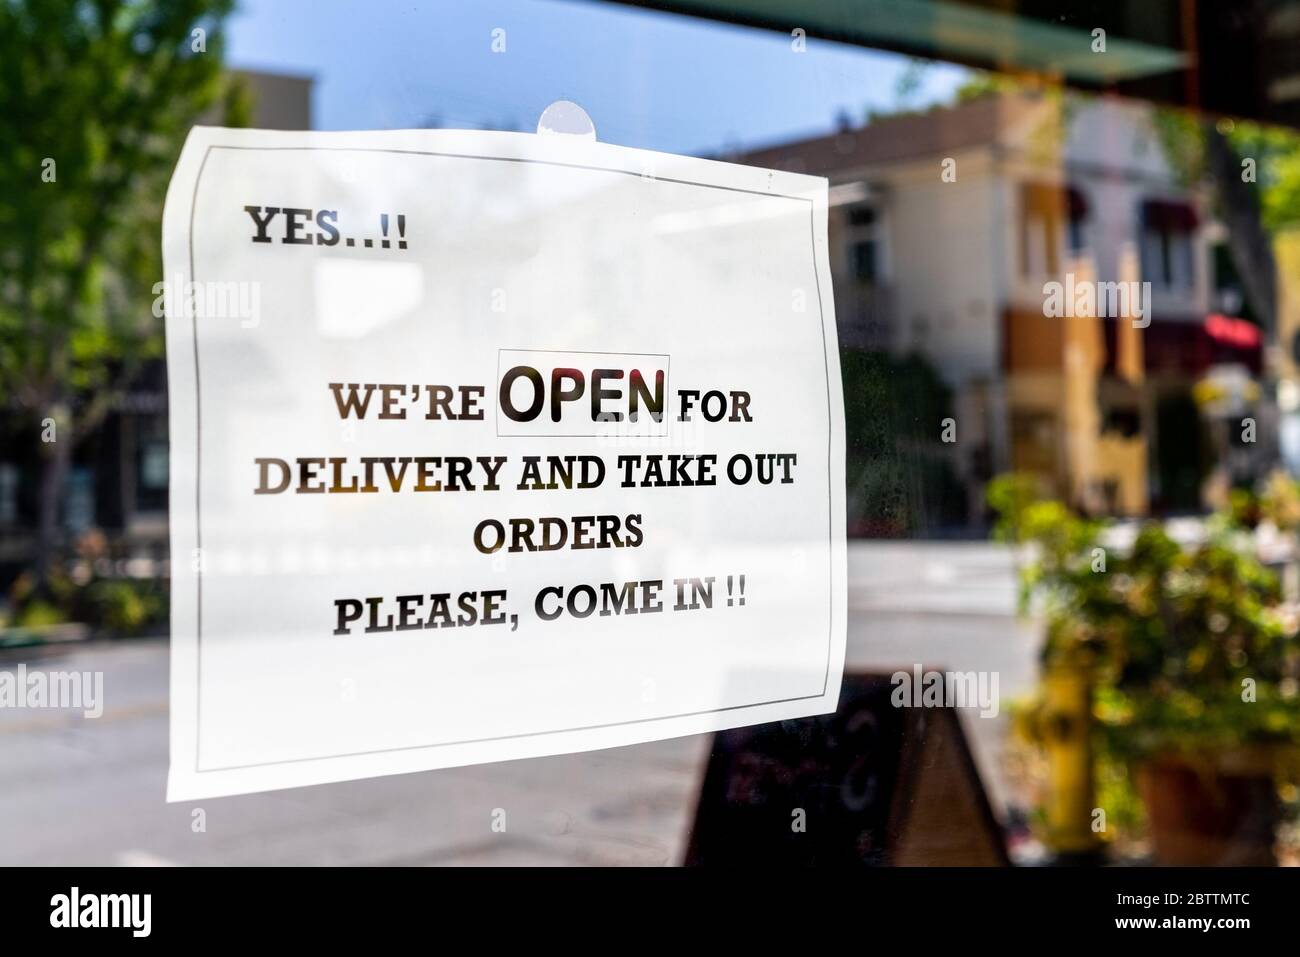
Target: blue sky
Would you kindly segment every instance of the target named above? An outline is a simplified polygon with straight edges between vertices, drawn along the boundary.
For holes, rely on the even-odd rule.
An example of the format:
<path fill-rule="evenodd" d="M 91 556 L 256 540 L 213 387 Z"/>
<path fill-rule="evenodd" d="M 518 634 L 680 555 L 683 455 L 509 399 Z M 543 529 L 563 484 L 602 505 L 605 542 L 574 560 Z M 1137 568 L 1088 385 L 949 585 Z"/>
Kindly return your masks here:
<path fill-rule="evenodd" d="M 902 57 L 809 38 L 805 54 L 792 53 L 790 36 L 585 0 L 405 0 L 244 0 L 228 25 L 228 61 L 237 67 L 310 74 L 315 78 L 313 121 L 317 129 L 399 128 L 422 125 L 533 129 L 540 111 L 554 99 L 572 99 L 588 109 L 602 141 L 684 153 L 714 153 L 727 147 L 760 145 L 829 130 L 841 108 L 860 119 L 866 109 L 912 106 L 949 98 L 966 74 L 956 67 L 934 64 L 920 71 L 918 89 L 900 100 L 898 84 L 911 62 Z M 506 52 L 492 53 L 492 30 L 504 29 Z"/>

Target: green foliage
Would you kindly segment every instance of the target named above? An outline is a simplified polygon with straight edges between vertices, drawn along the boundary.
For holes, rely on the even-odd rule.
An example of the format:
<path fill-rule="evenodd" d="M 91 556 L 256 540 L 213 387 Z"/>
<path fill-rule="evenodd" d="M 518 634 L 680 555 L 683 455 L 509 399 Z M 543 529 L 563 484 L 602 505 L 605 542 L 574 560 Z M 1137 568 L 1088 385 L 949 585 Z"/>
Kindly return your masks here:
<path fill-rule="evenodd" d="M 1255 178 L 1260 194 L 1263 225 L 1270 233 L 1300 222 L 1300 135 L 1292 130 L 1245 121 L 1221 121 L 1219 126 L 1233 152 L 1241 159 L 1253 159 L 1255 166 Z M 1154 113 L 1155 128 L 1165 156 L 1183 185 L 1191 186 L 1201 182 L 1209 175 L 1206 153 L 1207 119 L 1189 111 L 1161 108 Z"/>
<path fill-rule="evenodd" d="M 221 22 L 232 0 L 7 0 L 0 9 L 0 400 L 37 418 L 53 414 L 76 435 L 100 417 L 115 376 L 161 350 L 161 324 L 151 316 L 152 285 L 160 279 L 159 224 L 167 179 L 189 127 L 223 96 Z M 195 28 L 205 29 L 205 52 L 193 50 Z"/>
<path fill-rule="evenodd" d="M 1091 668 L 1098 682 L 1094 710 L 1111 754 L 1130 757 L 1164 751 L 1190 751 L 1269 743 L 1300 744 L 1300 650 L 1294 621 L 1282 604 L 1277 577 L 1255 558 L 1253 537 L 1226 514 L 1209 520 L 1205 540 L 1185 548 L 1154 521 L 1143 524 L 1129 549 L 1107 548 L 1105 524 L 1081 518 L 1056 501 L 1024 501 L 1023 488 L 1006 478 L 993 484 L 994 501 L 1003 521 L 1018 529 L 1017 540 L 1033 545 L 1035 557 L 1022 568 L 1023 596 L 1036 602 L 1047 622 L 1046 661 Z M 1256 700 L 1244 700 L 1248 682 Z"/>
<path fill-rule="evenodd" d="M 881 353 L 846 349 L 841 351 L 846 428 L 846 458 L 850 525 L 855 531 L 884 536 L 897 536 L 963 520 L 965 493 L 952 471 L 947 446 L 940 442 L 941 420 L 951 415 L 951 394 L 930 365 L 917 355 L 900 360 Z"/>
<path fill-rule="evenodd" d="M 1035 559 L 1020 568 L 1020 603 L 1022 611 L 1028 611 L 1032 600 L 1037 599 L 1048 620 L 1048 641 L 1045 656 L 1092 654 L 1101 629 L 1080 627 L 1080 621 L 1107 622 L 1120 613 L 1106 579 L 1094 571 L 1099 556 L 1104 560 L 1108 557 L 1100 543 L 1103 524 L 1078 516 L 1062 503 L 1040 498 L 1040 485 L 1032 476 L 1013 472 L 993 478 L 985 494 L 995 514 L 994 537 L 1000 540 L 1035 546 Z"/>
<path fill-rule="evenodd" d="M 1122 846 L 1128 838 L 1141 833 L 1146 823 L 1146 809 L 1134 783 L 1129 763 L 1122 754 L 1117 754 L 1108 740 L 1103 740 L 1097 750 L 1094 765 L 1094 783 L 1097 806 L 1107 809 L 1108 828 L 1105 837 L 1108 842 Z"/>
<path fill-rule="evenodd" d="M 992 478 L 986 489 L 986 498 L 995 515 L 993 534 L 994 540 L 1013 543 L 1020 543 L 1026 540 L 1026 511 L 1042 498 L 1041 483 L 1037 477 L 1029 473 L 1007 473 Z"/>
<path fill-rule="evenodd" d="M 1205 137 L 1201 117 L 1189 111 L 1160 108 L 1153 112 L 1153 123 L 1162 151 L 1180 185 L 1191 188 L 1207 176 L 1205 154 Z"/>
<path fill-rule="evenodd" d="M 40 584 L 31 573 L 21 574 L 10 589 L 9 602 L 14 611 L 12 626 L 31 627 L 76 622 L 86 624 L 99 633 L 119 637 L 139 636 L 166 622 L 168 603 L 165 583 L 154 579 L 144 580 L 94 577 L 74 579 L 61 565 Z"/>
<path fill-rule="evenodd" d="M 1267 520 L 1282 532 L 1295 533 L 1300 530 L 1300 483 L 1279 469 L 1265 478 L 1261 492 L 1256 496 L 1249 490 L 1233 490 L 1241 497 L 1250 503 L 1248 507 L 1262 520 Z"/>
<path fill-rule="evenodd" d="M 1028 88 L 1025 79 L 998 72 L 977 70 L 971 72 L 968 78 L 956 89 L 955 98 L 957 103 L 965 103 L 992 94 L 1024 92 Z"/>
<path fill-rule="evenodd" d="M 126 579 L 97 580 L 85 589 L 84 602 L 90 623 L 115 635 L 137 635 L 160 619 L 163 601 L 153 583 Z"/>
<path fill-rule="evenodd" d="M 38 628 L 61 624 L 67 620 L 63 611 L 57 606 L 49 601 L 35 600 L 26 604 L 14 617 L 13 625 L 22 628 Z"/>

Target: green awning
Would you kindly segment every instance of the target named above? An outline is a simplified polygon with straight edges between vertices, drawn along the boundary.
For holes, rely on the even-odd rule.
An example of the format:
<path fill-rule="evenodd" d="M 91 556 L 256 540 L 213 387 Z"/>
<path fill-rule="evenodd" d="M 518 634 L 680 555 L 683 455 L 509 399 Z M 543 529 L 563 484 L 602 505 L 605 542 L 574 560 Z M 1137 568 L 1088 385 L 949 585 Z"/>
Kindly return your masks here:
<path fill-rule="evenodd" d="M 997 68 L 1053 73 L 1093 85 L 1179 70 L 1189 61 L 1187 55 L 1178 50 L 1107 33 L 1104 53 L 1094 52 L 1092 28 L 1033 19 L 1028 16 L 954 2 L 931 0 L 841 0 L 827 3 L 790 0 L 655 0 L 641 5 L 709 18 L 789 31 L 801 27 L 808 36 L 834 39 L 853 44 L 901 50 L 919 55 Z"/>
<path fill-rule="evenodd" d="M 1300 127 L 1300 0 L 1259 0 L 1249 3 L 1208 0 L 1130 0 L 1122 3 L 1097 0 L 614 0 L 636 6 L 789 33 L 802 28 L 810 42 L 828 40 L 947 61 L 995 71 L 1036 74 L 1084 89 L 1103 90 L 1174 105 Z M 1105 52 L 1096 51 L 1099 30 L 1105 31 Z"/>

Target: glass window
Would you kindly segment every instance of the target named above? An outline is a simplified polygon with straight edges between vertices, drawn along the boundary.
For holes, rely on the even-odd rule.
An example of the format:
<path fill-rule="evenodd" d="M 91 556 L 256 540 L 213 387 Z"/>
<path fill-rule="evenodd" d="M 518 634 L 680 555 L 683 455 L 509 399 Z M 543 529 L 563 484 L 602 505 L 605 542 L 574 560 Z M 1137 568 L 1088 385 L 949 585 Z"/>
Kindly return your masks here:
<path fill-rule="evenodd" d="M 325 4 L 299 0 L 90 3 L 5 0 L 0 18 L 0 673 L 66 656 L 127 689 L 111 720 L 0 718 L 0 815 L 0 864 L 462 864 L 1247 864 L 1300 863 L 1300 791 L 1273 776 L 1300 742 L 1300 0 L 1221 4 L 1168 0 L 1083 4 L 1046 0 L 653 0 Z M 680 681 L 656 683 L 624 648 L 601 700 L 651 707 L 676 684 L 702 697 L 726 692 L 693 672 L 710 641 L 751 641 L 740 616 L 784 629 L 737 679 L 782 684 L 805 621 L 762 604 L 796 570 L 830 589 L 806 541 L 843 532 L 848 572 L 841 610 L 849 664 L 837 712 L 622 747 L 321 786 L 303 798 L 226 797 L 206 833 L 178 826 L 160 791 L 167 736 L 149 722 L 169 708 L 171 614 L 222 607 L 231 645 L 256 644 L 256 667 L 207 670 L 203 681 L 307 686 L 332 717 L 391 705 L 392 727 L 415 743 L 430 697 L 396 708 L 363 641 L 357 641 L 355 671 L 335 675 L 316 656 L 350 641 L 327 624 L 340 599 L 368 616 L 370 595 L 560 583 L 562 566 L 521 577 L 518 556 L 597 498 L 610 516 L 646 518 L 646 546 L 591 548 L 599 581 L 619 582 L 653 548 L 689 575 L 726 560 L 744 583 L 722 609 L 725 569 L 716 569 L 716 630 L 681 654 Z M 395 521 L 371 495 L 331 495 L 335 508 L 295 539 L 281 524 L 289 497 L 258 499 L 258 520 L 197 534 L 168 513 L 195 464 L 177 457 L 199 420 L 168 410 L 168 375 L 210 401 L 203 449 L 241 448 L 202 499 L 219 503 L 250 483 L 325 481 L 335 447 L 359 461 L 384 455 L 383 430 L 335 420 L 329 389 L 360 355 L 380 356 L 366 376 L 422 390 L 451 410 L 479 387 L 483 446 L 447 414 L 368 484 L 389 489 L 413 457 L 468 460 L 522 437 L 491 432 L 501 351 L 567 349 L 554 318 L 609 336 L 611 353 L 670 358 L 660 320 L 686 315 L 707 356 L 671 364 L 670 389 L 693 389 L 722 454 L 752 448 L 739 424 L 809 392 L 801 374 L 828 374 L 842 391 L 843 441 L 818 443 L 835 471 L 796 503 L 829 505 L 790 536 L 769 533 L 783 510 L 754 506 L 725 530 L 741 544 L 701 539 L 726 503 L 701 484 L 695 518 L 660 536 L 658 520 L 681 469 L 641 488 L 548 488 L 534 515 L 500 513 L 489 495 L 422 496 L 422 512 Z M 470 191 L 419 180 L 441 213 L 432 224 L 366 198 L 407 186 L 338 155 L 327 176 L 305 164 L 281 197 L 247 175 L 218 195 L 241 251 L 276 216 L 264 289 L 241 274 L 202 305 L 229 312 L 218 345 L 238 374 L 213 378 L 163 334 L 161 230 L 168 183 L 188 134 L 200 125 L 282 131 L 485 130 L 532 136 L 557 100 L 577 102 L 643 198 L 578 189 L 580 163 Z M 787 281 L 769 266 L 795 238 L 754 205 L 779 172 L 805 174 L 818 203 L 786 195 L 783 209 L 826 211 L 824 259 Z M 754 168 L 712 205 L 656 216 L 678 157 Z M 279 575 L 285 586 L 264 603 L 168 602 L 177 580 L 201 569 L 211 583 Z M 312 270 L 300 292 L 328 344 L 277 343 L 280 271 Z M 453 523 L 503 522 L 530 544 L 462 553 L 426 534 L 433 508 Z M 546 623 L 555 658 L 537 693 L 572 708 L 556 680 L 593 652 L 564 621 Z M 259 629 L 291 592 L 312 599 L 300 633 L 282 647 Z M 578 359 L 556 379 L 584 410 L 616 386 Z M 774 336 L 768 394 L 728 377 L 762 335 Z M 328 552 L 317 538 L 365 528 L 404 544 Z M 509 330 L 513 343 L 459 362 L 456 350 L 483 329 Z M 313 376 L 320 394 L 285 403 L 272 386 L 288 372 Z M 790 347 L 821 306 L 836 326 L 817 330 L 815 363 Z M 299 640 L 305 651 L 292 675 L 259 670 L 271 654 Z M 790 415 L 777 438 L 803 442 L 826 422 Z M 355 574 L 356 599 L 329 592 L 320 582 L 340 566 Z M 507 252 L 533 293 L 519 296 L 493 265 Z M 491 640 L 467 629 L 435 632 L 442 648 Z M 258 428 L 270 409 L 289 423 L 275 448 Z M 623 445 L 590 443 L 615 477 Z M 460 265 L 419 259 L 433 235 Z M 488 648 L 505 675 L 516 635 Z M 50 655 L 32 642 L 90 637 Z M 690 268 L 731 256 L 706 283 Z M 583 256 L 557 255 L 577 235 L 590 242 Z M 349 214 L 370 225 L 337 243 Z M 800 250 L 823 238 L 800 219 Z M 441 339 L 414 343 L 414 320 Z"/>

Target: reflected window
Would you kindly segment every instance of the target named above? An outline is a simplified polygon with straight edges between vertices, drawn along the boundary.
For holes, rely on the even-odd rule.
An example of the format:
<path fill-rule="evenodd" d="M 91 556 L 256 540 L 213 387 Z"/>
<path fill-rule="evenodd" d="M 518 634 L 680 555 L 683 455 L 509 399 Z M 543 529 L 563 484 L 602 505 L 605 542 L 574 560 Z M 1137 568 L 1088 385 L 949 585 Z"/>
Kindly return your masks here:
<path fill-rule="evenodd" d="M 138 427 L 135 466 L 135 507 L 138 512 L 163 511 L 167 508 L 169 453 L 166 418 L 160 416 L 149 416 L 138 419 Z"/>
<path fill-rule="evenodd" d="M 1194 286 L 1195 276 L 1193 261 L 1193 234 L 1197 224 L 1197 216 L 1187 203 L 1152 200 L 1144 203 L 1142 209 L 1142 264 L 1143 278 L 1157 287 L 1172 290 L 1189 290 Z"/>
<path fill-rule="evenodd" d="M 1021 193 L 1019 231 L 1021 271 L 1026 278 L 1037 278 L 1057 274 L 1060 262 L 1059 237 L 1062 227 L 1061 191 L 1053 186 L 1033 183 L 1022 186 Z"/>
<path fill-rule="evenodd" d="M 849 273 L 858 283 L 875 284 L 883 279 L 883 251 L 879 217 L 876 209 L 871 204 L 861 203 L 854 206 L 848 211 L 846 219 L 846 244 Z"/>
<path fill-rule="evenodd" d="M 16 524 L 18 520 L 19 471 L 15 465 L 8 463 L 0 463 L 0 526 L 11 526 Z"/>
<path fill-rule="evenodd" d="M 1088 249 L 1088 231 L 1087 227 L 1088 209 L 1087 201 L 1078 189 L 1069 188 L 1066 195 L 1067 209 L 1067 234 L 1068 250 L 1071 256 L 1079 257 Z"/>
<path fill-rule="evenodd" d="M 1056 184 L 1028 183 L 1021 187 L 1019 231 L 1021 271 L 1024 276 L 1031 279 L 1057 275 L 1062 268 L 1064 255 L 1076 256 L 1085 252 L 1088 244 L 1088 206 L 1083 194 L 1075 188 L 1063 188 Z"/>

